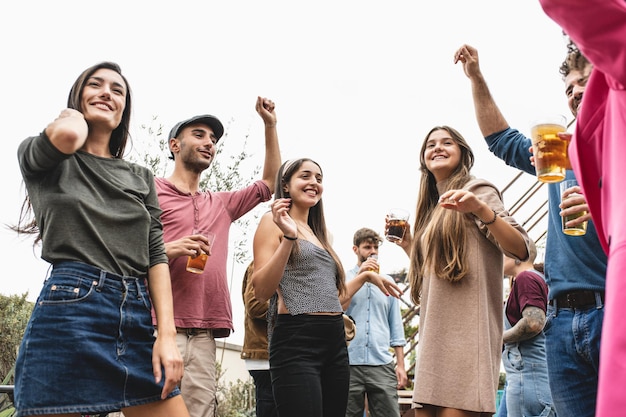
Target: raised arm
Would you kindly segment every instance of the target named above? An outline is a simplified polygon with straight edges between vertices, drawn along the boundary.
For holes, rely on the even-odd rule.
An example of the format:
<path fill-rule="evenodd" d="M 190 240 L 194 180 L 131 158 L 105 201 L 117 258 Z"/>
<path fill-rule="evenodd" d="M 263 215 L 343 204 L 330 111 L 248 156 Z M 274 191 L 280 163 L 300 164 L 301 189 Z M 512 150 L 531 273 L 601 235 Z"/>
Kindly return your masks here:
<path fill-rule="evenodd" d="M 272 192 L 274 191 L 276 176 L 281 164 L 281 158 L 276 125 L 277 121 L 274 102 L 266 98 L 258 97 L 255 108 L 258 113 L 264 121 L 265 131 L 265 157 L 262 176 L 262 180 L 266 183 Z"/>
<path fill-rule="evenodd" d="M 468 45 L 462 45 L 456 52 L 454 56 L 454 64 L 461 62 L 466 76 L 470 79 L 476 118 L 481 132 L 485 137 L 503 130 L 509 127 L 508 123 L 499 109 L 490 93 L 489 89 L 480 69 L 478 53 L 476 49 Z"/>

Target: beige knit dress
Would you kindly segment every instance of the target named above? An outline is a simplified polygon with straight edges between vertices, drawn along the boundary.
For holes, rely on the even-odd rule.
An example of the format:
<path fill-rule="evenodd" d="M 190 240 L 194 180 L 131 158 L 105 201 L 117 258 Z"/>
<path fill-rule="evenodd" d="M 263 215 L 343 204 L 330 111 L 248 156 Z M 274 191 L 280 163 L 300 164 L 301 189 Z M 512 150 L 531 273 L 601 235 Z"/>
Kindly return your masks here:
<path fill-rule="evenodd" d="M 499 375 L 503 326 L 503 251 L 485 226 L 468 213 L 467 217 L 470 230 L 467 236 L 469 249 L 467 260 L 470 264 L 470 273 L 455 283 L 432 276 L 424 276 L 421 300 L 418 352 L 416 364 L 413 400 L 415 404 L 427 404 L 479 412 L 496 412 L 495 401 Z M 499 217 L 511 224 L 522 233 L 528 248 L 528 235 L 505 210 L 500 193 L 495 186 L 484 180 L 474 179 L 467 183 L 464 189 L 469 190 L 495 210 Z M 444 193 L 445 184 L 438 184 L 439 194 Z"/>

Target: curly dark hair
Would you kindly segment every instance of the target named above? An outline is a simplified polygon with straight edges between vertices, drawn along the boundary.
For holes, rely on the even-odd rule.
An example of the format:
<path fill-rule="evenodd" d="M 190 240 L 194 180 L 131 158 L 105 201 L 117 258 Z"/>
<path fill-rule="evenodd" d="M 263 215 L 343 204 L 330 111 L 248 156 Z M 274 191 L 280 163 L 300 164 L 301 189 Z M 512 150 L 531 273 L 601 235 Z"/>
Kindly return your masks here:
<path fill-rule="evenodd" d="M 583 72 L 586 67 L 590 64 L 589 60 L 584 56 L 578 48 L 576 44 L 570 38 L 565 35 L 568 39 L 567 50 L 567 54 L 559 69 L 559 71 L 563 78 L 567 77 L 568 74 L 572 71 L 579 71 Z"/>

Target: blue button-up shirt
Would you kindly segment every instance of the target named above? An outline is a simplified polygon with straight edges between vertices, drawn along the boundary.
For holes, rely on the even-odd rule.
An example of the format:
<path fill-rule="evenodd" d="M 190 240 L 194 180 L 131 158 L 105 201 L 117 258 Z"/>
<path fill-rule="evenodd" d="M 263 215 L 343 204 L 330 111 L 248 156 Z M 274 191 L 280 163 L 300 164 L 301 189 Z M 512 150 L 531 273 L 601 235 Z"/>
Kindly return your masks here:
<path fill-rule="evenodd" d="M 350 365 L 383 365 L 391 363 L 393 359 L 390 347 L 406 346 L 406 342 L 399 303 L 395 297 L 385 295 L 379 288 L 372 284 L 366 283 L 354 295 L 346 312 L 355 320 L 357 329 L 355 338 L 349 343 L 348 350 Z M 353 280 L 359 270 L 359 266 L 355 266 L 352 270 L 346 271 L 346 281 Z M 388 275 L 380 274 L 387 279 L 392 280 Z"/>

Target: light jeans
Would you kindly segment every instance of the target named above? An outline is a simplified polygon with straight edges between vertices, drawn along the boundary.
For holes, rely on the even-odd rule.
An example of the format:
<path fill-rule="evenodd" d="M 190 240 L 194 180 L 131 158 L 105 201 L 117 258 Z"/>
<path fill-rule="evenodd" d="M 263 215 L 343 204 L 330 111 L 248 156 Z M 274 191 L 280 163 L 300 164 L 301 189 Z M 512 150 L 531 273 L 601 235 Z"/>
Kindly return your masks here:
<path fill-rule="evenodd" d="M 542 331 L 535 337 L 515 343 L 506 343 L 502 355 L 502 362 L 506 372 L 506 380 L 505 397 L 501 401 L 506 403 L 506 413 L 508 417 L 530 417 L 534 416 L 545 417 L 554 417 L 555 413 L 548 380 L 548 375 L 546 367 L 545 336 Z M 513 327 L 504 313 L 504 325 L 507 330 Z M 503 410 L 498 410 L 498 414 L 502 414 Z"/>

